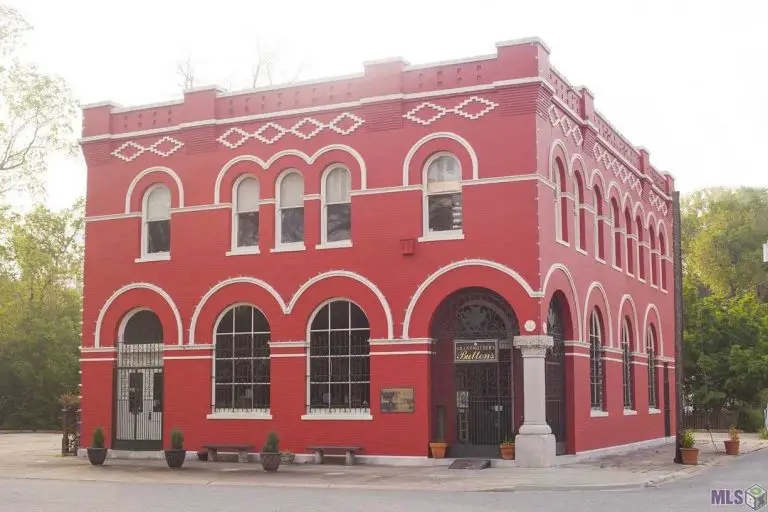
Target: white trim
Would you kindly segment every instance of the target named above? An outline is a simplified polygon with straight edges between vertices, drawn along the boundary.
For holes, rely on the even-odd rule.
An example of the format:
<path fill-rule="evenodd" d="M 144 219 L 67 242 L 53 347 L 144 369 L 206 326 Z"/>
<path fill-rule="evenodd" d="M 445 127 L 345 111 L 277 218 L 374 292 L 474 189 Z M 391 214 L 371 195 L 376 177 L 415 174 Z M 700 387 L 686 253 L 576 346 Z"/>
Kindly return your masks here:
<path fill-rule="evenodd" d="M 208 350 L 213 350 L 214 346 L 213 344 L 201 344 L 199 345 L 193 345 L 171 346 L 165 346 L 164 350 L 169 351 L 187 351 L 191 350 L 195 351 Z"/>
<path fill-rule="evenodd" d="M 405 157 L 403 165 L 403 187 L 409 186 L 409 173 L 411 162 L 415 154 L 423 145 L 432 140 L 443 138 L 451 139 L 459 143 L 466 149 L 472 164 L 472 179 L 478 179 L 478 159 L 476 153 L 473 148 L 466 139 L 452 132 L 434 132 L 423 137 L 412 146 Z M 426 187 L 426 182 L 421 184 Z"/>
<path fill-rule="evenodd" d="M 107 347 L 84 347 L 82 346 L 77 348 L 79 348 L 81 353 L 113 353 L 117 351 L 115 346 Z"/>
<path fill-rule="evenodd" d="M 192 212 L 212 210 L 230 208 L 232 203 L 223 203 L 218 205 L 205 205 L 207 204 L 199 205 L 186 206 L 183 208 L 171 208 L 170 210 L 172 215 L 178 213 Z"/>
<path fill-rule="evenodd" d="M 213 420 L 269 420 L 273 419 L 270 412 L 260 412 L 256 411 L 252 412 L 233 412 L 217 411 L 206 415 L 206 419 Z"/>
<path fill-rule="evenodd" d="M 590 417 L 608 417 L 609 415 L 608 411 L 591 409 L 590 412 Z"/>
<path fill-rule="evenodd" d="M 572 275 L 566 265 L 561 263 L 554 263 L 549 268 L 543 282 L 542 291 L 542 297 L 545 297 L 550 279 L 553 273 L 557 270 L 561 270 L 564 274 L 569 283 L 572 296 L 572 299 L 577 319 L 577 328 L 578 332 L 574 334 L 577 339 L 582 339 L 584 334 L 583 330 L 583 326 L 580 308 L 574 280 Z M 589 347 L 589 343 L 585 341 L 585 346 Z"/>
<path fill-rule="evenodd" d="M 208 360 L 213 358 L 213 354 L 209 355 L 195 356 L 163 356 L 163 360 Z"/>
<path fill-rule="evenodd" d="M 655 347 L 657 351 L 657 357 L 664 357 L 664 346 L 662 333 L 661 316 L 658 309 L 654 303 L 649 303 L 644 314 L 643 329 L 643 350 L 646 350 L 646 342 L 649 314 L 651 310 L 655 311 L 658 323 L 655 330 L 657 347 Z"/>
<path fill-rule="evenodd" d="M 452 240 L 464 240 L 465 238 L 464 233 L 459 230 L 447 230 L 445 231 L 441 231 L 429 232 L 425 235 L 418 237 L 417 241 L 420 242 L 449 241 Z"/>
<path fill-rule="evenodd" d="M 635 416 L 637 415 L 637 411 L 635 410 L 627 409 L 625 408 L 623 412 L 623 415 L 626 416 Z"/>
<path fill-rule="evenodd" d="M 566 352 L 565 357 L 581 357 L 589 359 L 591 357 L 590 354 L 580 353 L 567 353 Z"/>
<path fill-rule="evenodd" d="M 349 177 L 349 201 L 345 203 L 333 203 L 336 204 L 348 204 L 351 212 L 352 200 L 351 194 L 352 186 L 352 173 L 346 165 L 339 163 L 330 163 L 323 171 L 320 179 L 321 191 L 319 197 L 321 203 L 320 208 L 321 226 L 321 236 L 320 243 L 315 247 L 320 248 L 347 247 L 351 247 L 352 243 L 351 238 L 352 234 L 351 223 L 350 226 L 349 239 L 338 241 L 328 242 L 327 237 L 328 226 L 327 223 L 327 180 L 331 172 L 341 169 L 347 173 Z"/>
<path fill-rule="evenodd" d="M 233 250 L 227 251 L 224 256 L 237 256 L 252 255 L 256 255 L 260 254 L 260 250 L 258 246 L 246 246 L 242 247 L 239 247 Z"/>
<path fill-rule="evenodd" d="M 403 72 L 421 70 L 436 67 L 440 67 L 471 63 L 488 60 L 496 60 L 498 54 L 487 54 L 487 55 L 449 60 L 411 65 L 409 65 L 403 68 Z"/>
<path fill-rule="evenodd" d="M 635 303 L 631 295 L 629 294 L 624 294 L 621 299 L 619 304 L 618 313 L 617 332 L 621 333 L 623 318 L 624 320 L 624 315 L 622 314 L 625 301 L 628 301 L 631 307 L 632 315 L 630 319 L 632 323 L 633 335 L 635 343 L 635 350 L 640 346 L 637 314 Z M 630 352 L 632 348 L 630 343 Z M 619 341 L 619 346 L 622 344 Z"/>
<path fill-rule="evenodd" d="M 430 338 L 416 338 L 412 339 L 373 339 L 369 340 L 369 345 L 373 346 L 390 345 L 406 345 L 421 344 L 430 345 L 434 344 L 434 340 Z"/>
<path fill-rule="evenodd" d="M 368 356 L 387 356 L 410 355 L 431 355 L 436 353 L 433 351 L 383 351 L 379 352 L 370 352 Z"/>
<path fill-rule="evenodd" d="M 604 317 L 604 322 L 608 327 L 608 334 L 609 338 L 607 344 L 605 340 L 601 340 L 603 345 L 607 347 L 614 347 L 613 341 L 612 320 L 610 309 L 610 305 L 607 294 L 604 289 L 601 283 L 597 281 L 593 281 L 589 286 L 585 295 L 584 310 L 584 315 L 585 325 L 587 322 L 587 315 L 591 313 L 591 311 L 588 307 L 591 294 L 594 289 L 598 289 L 603 298 L 604 303 L 604 307 L 600 308 L 601 313 Z"/>
<path fill-rule="evenodd" d="M 521 38 L 499 42 L 495 43 L 497 48 L 509 46 L 516 46 L 530 44 L 537 44 L 543 47 L 544 50 L 548 53 L 550 53 L 550 49 L 540 38 L 536 37 L 528 37 L 524 38 Z"/>
<path fill-rule="evenodd" d="M 543 293 L 534 290 L 522 276 L 512 269 L 500 263 L 488 260 L 480 259 L 469 259 L 451 263 L 440 268 L 425 279 L 419 286 L 409 302 L 405 312 L 405 317 L 403 325 L 402 337 L 406 339 L 409 338 L 409 328 L 412 315 L 418 300 L 425 290 L 430 285 L 441 276 L 453 270 L 469 266 L 476 266 L 492 268 L 501 272 L 513 278 L 526 292 L 532 298 L 541 298 Z"/>
<path fill-rule="evenodd" d="M 531 173 L 529 174 L 515 174 L 507 176 L 480 178 L 469 180 L 464 180 L 463 178 L 461 183 L 462 187 L 467 186 L 489 184 L 496 184 L 523 181 L 533 181 L 538 180 L 545 184 L 550 185 L 546 178 L 537 173 Z"/>
<path fill-rule="evenodd" d="M 150 261 L 165 261 L 170 260 L 170 237 L 169 240 L 169 250 L 167 251 L 150 253 L 148 246 L 148 236 L 147 223 L 149 197 L 153 192 L 162 188 L 168 191 L 170 197 L 167 223 L 168 222 L 170 226 L 171 218 L 172 194 L 166 183 L 155 183 L 146 189 L 142 197 L 140 237 L 140 255 L 134 262 L 139 263 Z M 129 201 L 128 196 L 125 201 Z"/>
<path fill-rule="evenodd" d="M 341 240 L 343 241 L 331 242 L 327 242 L 315 245 L 315 249 L 322 250 L 330 249 L 349 248 L 353 247 L 351 240 Z"/>
<path fill-rule="evenodd" d="M 269 344 L 270 349 L 273 348 L 307 348 L 309 345 L 309 341 L 270 341 Z"/>
<path fill-rule="evenodd" d="M 350 192 L 350 196 L 360 196 L 391 193 L 397 192 L 416 191 L 421 191 L 421 185 L 410 185 L 408 186 L 400 186 L 384 187 L 374 188 L 363 190 L 354 190 Z"/>
<path fill-rule="evenodd" d="M 301 420 L 319 420 L 342 421 L 368 421 L 373 420 L 373 416 L 370 414 L 356 414 L 334 413 L 309 413 L 301 416 Z"/>
<path fill-rule="evenodd" d="M 306 210 L 304 205 L 306 192 L 306 181 L 304 175 L 297 169 L 293 168 L 289 168 L 282 171 L 277 178 L 275 185 L 275 191 L 274 232 L 274 247 L 269 252 L 288 252 L 305 250 L 306 228 Z M 301 177 L 302 183 L 302 193 L 301 200 L 302 216 L 305 230 L 302 240 L 297 242 L 290 242 L 286 243 L 282 242 L 281 201 L 281 187 L 284 179 L 291 174 L 296 174 Z"/>
<path fill-rule="evenodd" d="M 429 200 L 430 194 L 428 190 L 428 175 L 429 167 L 440 157 L 449 157 L 455 161 L 458 166 L 459 176 L 459 188 L 454 193 L 462 194 L 463 171 L 460 161 L 457 156 L 448 151 L 438 151 L 429 156 L 422 168 L 422 236 L 417 240 L 421 241 L 442 240 L 450 240 L 463 239 L 463 233 L 462 228 L 443 231 L 431 231 L 429 224 Z M 462 227 L 463 225 L 463 207 L 462 205 Z M 435 193 L 435 195 L 443 195 L 442 194 Z"/>
<path fill-rule="evenodd" d="M 141 213 L 131 213 L 127 214 L 123 213 L 117 214 L 110 214 L 89 216 L 84 219 L 87 222 L 96 222 L 103 221 L 124 219 L 135 218 L 141 218 Z"/>
<path fill-rule="evenodd" d="M 241 254 L 258 254 L 261 240 L 260 233 L 257 231 L 257 244 L 252 246 L 237 246 L 239 226 L 238 197 L 238 190 L 240 185 L 247 179 L 252 179 L 256 181 L 257 187 L 257 208 L 255 211 L 259 216 L 259 231 L 261 231 L 261 214 L 260 209 L 261 187 L 261 183 L 256 175 L 247 172 L 238 176 L 232 185 L 231 208 L 230 214 L 231 228 L 231 241 L 230 250 L 226 254 L 227 256 Z M 253 213 L 252 212 L 243 212 L 245 213 Z"/>
<path fill-rule="evenodd" d="M 103 357 L 105 358 L 81 358 L 80 357 L 79 362 L 113 362 L 117 359 L 115 357 L 109 358 Z"/>
<path fill-rule="evenodd" d="M 648 414 L 661 414 L 661 410 L 656 408 L 649 408 L 648 410 Z"/>
<path fill-rule="evenodd" d="M 183 330 L 182 323 L 179 311 L 169 294 L 159 287 L 150 283 L 143 283 L 139 282 L 126 285 L 115 291 L 106 301 L 99 312 L 96 323 L 94 339 L 94 347 L 100 347 L 100 333 L 104 317 L 108 309 L 117 298 L 128 291 L 136 289 L 147 289 L 156 293 L 162 297 L 167 302 L 173 313 L 176 321 L 177 331 L 177 343 L 179 346 L 183 345 Z"/>
<path fill-rule="evenodd" d="M 302 358 L 306 357 L 306 354 L 303 352 L 299 353 L 295 353 L 279 354 L 270 354 L 270 358 L 297 358 L 301 357 Z"/>
<path fill-rule="evenodd" d="M 144 263 L 164 261 L 170 261 L 171 257 L 170 252 L 160 252 L 158 253 L 149 253 L 135 259 L 133 263 Z"/>
<path fill-rule="evenodd" d="M 179 177 L 174 171 L 169 168 L 160 166 L 156 166 L 145 169 L 136 175 L 128 187 L 125 198 L 125 210 L 124 212 L 126 215 L 131 213 L 131 200 L 134 188 L 143 177 L 151 173 L 156 172 L 164 173 L 171 177 L 177 185 L 178 201 L 178 208 L 184 208 L 184 191 L 182 183 Z M 146 197 L 147 192 L 153 187 L 148 187 L 143 197 Z M 161 184 L 167 186 L 165 183 L 157 183 L 153 185 Z M 171 200 L 171 207 L 173 206 Z"/>
<path fill-rule="evenodd" d="M 278 247 L 270 249 L 270 253 L 279 253 L 294 252 L 298 252 L 306 250 L 306 247 L 303 242 L 298 242 L 294 243 L 286 243 L 282 244 Z"/>

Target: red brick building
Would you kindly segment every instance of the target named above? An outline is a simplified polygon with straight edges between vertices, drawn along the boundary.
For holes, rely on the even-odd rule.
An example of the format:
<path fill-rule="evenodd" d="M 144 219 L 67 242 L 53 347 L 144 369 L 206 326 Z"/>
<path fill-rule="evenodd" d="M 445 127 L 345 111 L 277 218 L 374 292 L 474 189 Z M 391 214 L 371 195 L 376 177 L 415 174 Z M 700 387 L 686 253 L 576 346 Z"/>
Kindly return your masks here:
<path fill-rule="evenodd" d="M 674 178 L 653 168 L 647 150 L 635 147 L 595 110 L 591 91 L 573 86 L 550 64 L 549 49 L 538 39 L 498 43 L 496 54 L 426 65 L 410 65 L 401 58 L 367 63 L 362 74 L 239 92 L 202 88 L 186 91 L 181 101 L 127 108 L 108 103 L 85 106 L 82 146 L 88 165 L 87 217 L 82 362 L 82 415 L 84 444 L 96 426 L 103 426 L 112 449 L 155 450 L 168 445 L 172 428 L 183 429 L 189 451 L 208 443 L 262 443 L 269 430 L 278 432 L 283 450 L 304 454 L 311 444 L 360 446 L 364 456 L 429 456 L 429 441 L 445 439 L 449 456 L 497 456 L 499 442 L 516 434 L 520 465 L 550 465 L 552 456 L 660 438 L 674 433 L 674 339 L 671 201 Z"/>

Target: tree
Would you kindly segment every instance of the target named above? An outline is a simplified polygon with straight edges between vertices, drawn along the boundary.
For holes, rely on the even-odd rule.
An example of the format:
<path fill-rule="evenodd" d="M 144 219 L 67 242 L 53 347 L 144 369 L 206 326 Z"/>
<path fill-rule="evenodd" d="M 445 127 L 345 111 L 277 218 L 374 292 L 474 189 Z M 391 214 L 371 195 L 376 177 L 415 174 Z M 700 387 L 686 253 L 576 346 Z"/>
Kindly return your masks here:
<path fill-rule="evenodd" d="M 18 12 L 10 7 L 0 6 L 0 199 L 13 189 L 39 192 L 43 188 L 41 176 L 46 167 L 48 158 L 52 153 L 61 151 L 75 152 L 73 129 L 76 111 L 70 90 L 62 78 L 44 73 L 33 64 L 21 61 L 17 53 L 24 36 L 31 28 Z"/>
<path fill-rule="evenodd" d="M 177 68 L 176 72 L 182 79 L 182 83 L 180 84 L 183 90 L 192 89 L 195 85 L 195 76 L 191 56 L 188 56 L 185 62 L 181 62 L 177 63 Z"/>

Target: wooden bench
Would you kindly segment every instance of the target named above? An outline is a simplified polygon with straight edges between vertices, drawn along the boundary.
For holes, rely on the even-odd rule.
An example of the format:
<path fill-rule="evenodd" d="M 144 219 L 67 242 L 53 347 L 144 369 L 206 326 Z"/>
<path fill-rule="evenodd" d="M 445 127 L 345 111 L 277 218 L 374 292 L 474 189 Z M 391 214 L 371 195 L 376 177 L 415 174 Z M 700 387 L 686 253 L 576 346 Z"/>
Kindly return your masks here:
<path fill-rule="evenodd" d="M 236 444 L 217 444 L 215 445 L 202 445 L 208 451 L 208 460 L 212 462 L 217 462 L 218 451 L 229 452 L 238 452 L 238 462 L 248 462 L 248 453 L 253 450 L 254 446 L 252 445 Z"/>
<path fill-rule="evenodd" d="M 354 465 L 355 461 L 355 452 L 360 451 L 361 447 L 339 446 L 312 446 L 307 448 L 309 450 L 314 452 L 314 460 L 316 464 L 323 464 L 324 460 L 323 458 L 326 452 L 343 452 L 345 455 L 345 465 Z"/>

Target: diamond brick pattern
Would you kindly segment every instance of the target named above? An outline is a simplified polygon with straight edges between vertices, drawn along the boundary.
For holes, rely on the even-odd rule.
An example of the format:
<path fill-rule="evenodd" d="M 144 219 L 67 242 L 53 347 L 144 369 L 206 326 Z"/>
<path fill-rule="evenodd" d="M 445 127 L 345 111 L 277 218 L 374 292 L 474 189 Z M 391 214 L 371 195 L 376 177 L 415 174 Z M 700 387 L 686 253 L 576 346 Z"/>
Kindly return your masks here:
<path fill-rule="evenodd" d="M 360 117 L 348 112 L 344 112 L 328 123 L 324 123 L 316 119 L 308 117 L 304 118 L 287 128 L 275 122 L 268 122 L 252 132 L 236 127 L 228 129 L 217 139 L 219 143 L 231 149 L 235 149 L 246 143 L 250 139 L 255 139 L 265 144 L 273 144 L 289 133 L 303 140 L 309 140 L 324 130 L 329 129 L 341 135 L 348 135 L 356 131 L 365 121 Z"/>
<path fill-rule="evenodd" d="M 668 208 L 665 201 L 660 197 L 652 190 L 650 189 L 648 199 L 650 204 L 652 205 L 660 212 L 665 216 L 666 216 L 668 212 Z"/>
<path fill-rule="evenodd" d="M 577 146 L 581 146 L 583 142 L 583 136 L 577 123 L 572 122 L 568 115 L 559 111 L 554 104 L 551 104 L 548 111 L 550 121 L 553 127 L 559 126 L 562 130 L 565 136 L 573 139 Z"/>
<path fill-rule="evenodd" d="M 497 107 L 498 103 L 477 96 L 473 96 L 464 100 L 452 108 L 448 108 L 429 102 L 424 102 L 415 107 L 403 115 L 404 118 L 426 127 L 450 113 L 469 119 L 474 120 L 479 119 Z M 473 113 L 464 110 L 470 106 L 482 106 L 481 110 Z"/>
<path fill-rule="evenodd" d="M 111 153 L 115 157 L 126 162 L 133 161 L 145 153 L 149 152 L 162 157 L 167 157 L 173 154 L 184 146 L 184 143 L 170 136 L 165 136 L 148 146 L 144 146 L 133 141 L 129 141 L 123 144 Z"/>
<path fill-rule="evenodd" d="M 606 169 L 610 171 L 625 184 L 628 184 L 631 189 L 636 191 L 640 195 L 642 195 L 642 185 L 639 178 L 625 166 L 618 161 L 609 151 L 604 148 L 597 142 L 593 146 L 593 155 L 598 162 L 603 164 Z"/>

